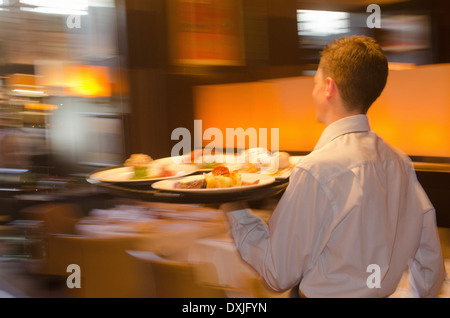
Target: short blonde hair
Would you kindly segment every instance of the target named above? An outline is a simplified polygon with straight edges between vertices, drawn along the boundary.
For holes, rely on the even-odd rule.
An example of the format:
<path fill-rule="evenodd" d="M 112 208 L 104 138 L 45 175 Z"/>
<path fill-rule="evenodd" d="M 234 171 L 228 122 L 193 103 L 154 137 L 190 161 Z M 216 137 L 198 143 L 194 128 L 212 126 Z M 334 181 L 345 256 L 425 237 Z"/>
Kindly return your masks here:
<path fill-rule="evenodd" d="M 367 113 L 369 108 L 382 92 L 386 84 L 388 73 L 388 62 L 386 57 L 379 46 L 374 39 L 366 36 L 358 36 L 353 36 L 340 38 L 334 41 L 325 48 L 321 53 L 320 66 L 325 77 L 331 77 L 336 83 L 346 107 L 352 111 L 356 110 L 362 113 Z"/>

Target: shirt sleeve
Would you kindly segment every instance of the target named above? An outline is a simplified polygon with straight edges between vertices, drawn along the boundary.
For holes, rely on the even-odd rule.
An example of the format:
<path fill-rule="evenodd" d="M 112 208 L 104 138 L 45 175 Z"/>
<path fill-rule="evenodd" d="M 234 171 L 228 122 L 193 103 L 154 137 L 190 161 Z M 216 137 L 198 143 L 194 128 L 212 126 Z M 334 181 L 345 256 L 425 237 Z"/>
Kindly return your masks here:
<path fill-rule="evenodd" d="M 410 284 L 412 293 L 414 297 L 437 297 L 445 277 L 445 270 L 439 236 L 437 229 L 435 210 L 432 205 L 421 185 L 417 181 L 416 186 L 418 190 L 419 199 L 424 211 L 426 211 L 423 215 L 423 224 L 421 233 L 419 246 L 410 264 Z"/>
<path fill-rule="evenodd" d="M 275 290 L 284 291 L 296 285 L 301 279 L 303 274 L 315 261 L 320 251 L 321 241 L 321 228 L 324 224 L 324 219 L 331 206 L 325 192 L 315 178 L 305 170 L 296 167 L 291 176 L 289 185 L 279 202 L 267 224 L 257 216 L 253 215 L 249 209 L 242 209 L 228 213 L 227 215 L 231 228 L 231 232 L 238 250 L 242 258 L 254 268 L 265 280 L 269 286 Z"/>
<path fill-rule="evenodd" d="M 435 210 L 433 209 L 424 214 L 423 219 L 423 226 L 420 240 L 420 244 L 415 256 L 410 265 L 410 284 L 412 293 L 414 297 L 436 297 L 438 294 L 445 278 L 445 268 L 443 262 L 442 252 L 436 225 L 435 216 Z"/>

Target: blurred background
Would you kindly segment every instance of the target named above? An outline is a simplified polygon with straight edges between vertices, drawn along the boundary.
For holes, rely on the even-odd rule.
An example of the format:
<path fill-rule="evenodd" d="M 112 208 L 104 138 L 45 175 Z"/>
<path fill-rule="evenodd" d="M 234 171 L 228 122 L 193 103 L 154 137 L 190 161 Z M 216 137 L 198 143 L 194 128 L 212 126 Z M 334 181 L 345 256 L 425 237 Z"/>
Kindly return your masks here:
<path fill-rule="evenodd" d="M 280 149 L 295 154 L 305 154 L 312 150 L 323 128 L 314 121 L 314 110 L 310 97 L 312 78 L 319 62 L 320 52 L 329 41 L 345 35 L 362 34 L 375 37 L 389 58 L 391 73 L 388 85 L 373 111 L 373 127 L 395 145 L 407 152 L 417 163 L 450 164 L 450 85 L 450 8 L 447 0 L 165 0 L 0 0 L 0 213 L 3 225 L 11 224 L 26 207 L 62 199 L 78 204 L 85 215 L 94 208 L 110 207 L 111 196 L 85 183 L 91 171 L 122 164 L 132 153 L 145 153 L 154 158 L 168 157 L 177 140 L 171 140 L 171 131 L 183 126 L 193 132 L 194 119 L 203 120 L 203 128 L 248 127 L 280 128 Z M 448 212 L 448 201 L 441 201 L 448 188 L 447 171 L 442 175 L 425 176 L 435 204 Z M 381 28 L 368 28 L 367 19 L 374 12 L 367 12 L 367 6 L 373 3 L 380 6 Z M 449 217 L 440 215 L 441 225 L 448 226 Z"/>
<path fill-rule="evenodd" d="M 375 37 L 381 44 L 393 66 L 430 65 L 450 62 L 448 2 L 443 0 L 411 1 L 381 0 L 377 2 L 381 10 L 381 28 L 367 28 L 367 19 L 372 12 L 365 12 L 372 1 L 244 0 L 179 1 L 171 0 L 125 1 L 103 0 L 44 1 L 32 0 L 0 0 L 0 121 L 6 145 L 2 147 L 1 165 L 6 168 L 29 169 L 50 174 L 65 174 L 89 171 L 94 167 L 120 164 L 130 153 L 143 152 L 156 158 L 168 156 L 175 142 L 170 140 L 170 133 L 177 127 L 193 128 L 193 121 L 207 114 L 197 112 L 203 105 L 196 92 L 196 86 L 250 82 L 310 75 L 316 71 L 320 51 L 330 40 L 344 35 L 363 34 Z M 296 151 L 310 151 L 309 146 L 298 145 Z M 230 118 L 224 109 L 216 118 Z"/>

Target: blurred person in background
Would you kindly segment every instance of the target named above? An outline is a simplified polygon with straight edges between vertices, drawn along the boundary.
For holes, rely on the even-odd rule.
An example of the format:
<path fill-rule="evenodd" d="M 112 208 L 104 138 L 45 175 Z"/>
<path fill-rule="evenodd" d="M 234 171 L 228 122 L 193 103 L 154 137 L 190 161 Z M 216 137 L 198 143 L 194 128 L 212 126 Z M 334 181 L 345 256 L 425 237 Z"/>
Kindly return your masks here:
<path fill-rule="evenodd" d="M 257 270 L 272 289 L 280 291 L 292 289 L 291 297 L 387 297 L 394 293 L 405 271 L 409 268 L 412 296 L 425 297 L 436 297 L 446 276 L 436 223 L 435 210 L 417 179 L 412 163 L 408 156 L 386 143 L 370 129 L 367 111 L 384 89 L 388 74 L 388 61 L 377 43 L 371 38 L 363 36 L 352 36 L 336 40 L 324 49 L 314 81 L 312 96 L 316 105 L 317 120 L 326 126 L 314 150 L 300 161 L 292 172 L 289 184 L 267 224 L 251 213 L 244 202 L 226 203 L 220 207 L 227 213 L 233 238 L 242 258 Z"/>

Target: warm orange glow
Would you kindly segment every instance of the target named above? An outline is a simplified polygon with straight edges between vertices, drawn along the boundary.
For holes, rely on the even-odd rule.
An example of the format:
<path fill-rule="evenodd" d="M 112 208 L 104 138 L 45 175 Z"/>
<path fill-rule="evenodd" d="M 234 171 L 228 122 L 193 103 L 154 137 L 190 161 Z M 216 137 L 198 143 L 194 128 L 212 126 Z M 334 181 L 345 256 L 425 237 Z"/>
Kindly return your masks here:
<path fill-rule="evenodd" d="M 179 0 L 168 0 L 169 18 L 169 26 L 171 41 L 171 53 L 174 63 L 178 64 L 211 65 L 242 65 L 244 50 L 242 36 L 241 2 L 236 0 L 185 1 Z"/>
<path fill-rule="evenodd" d="M 12 74 L 7 77 L 7 84 L 10 86 L 19 86 L 23 85 L 28 86 L 35 86 L 36 84 L 35 77 L 34 75 L 24 74 L 19 74 L 15 73 L 17 74 Z"/>
<path fill-rule="evenodd" d="M 385 90 L 380 97 L 374 104 L 369 112 L 373 129 L 391 143 L 410 155 L 450 157 L 450 90 L 450 64 L 422 66 L 413 69 L 397 71 L 391 69 Z"/>
<path fill-rule="evenodd" d="M 195 119 L 203 120 L 203 130 L 213 127 L 218 128 L 224 132 L 226 128 L 279 128 L 279 149 L 287 151 L 312 151 L 325 127 L 317 122 L 315 116 L 315 108 L 311 95 L 313 84 L 311 75 L 256 82 L 201 86 L 197 87 L 195 93 Z M 450 65 L 440 65 L 420 66 L 399 70 L 391 70 L 385 90 L 369 111 L 369 117 L 373 130 L 391 144 L 412 156 L 427 156 L 450 157 L 450 69 Z M 204 141 L 205 147 L 209 141 Z"/>
<path fill-rule="evenodd" d="M 416 68 L 416 64 L 412 63 L 403 63 L 389 62 L 389 70 L 403 70 L 412 69 Z"/>
<path fill-rule="evenodd" d="M 39 110 L 48 111 L 57 110 L 59 107 L 57 105 L 45 104 L 27 104 L 23 107 L 26 109 L 33 110 Z"/>
<path fill-rule="evenodd" d="M 203 120 L 203 130 L 213 126 L 225 132 L 226 128 L 236 128 L 240 127 L 244 129 L 252 128 L 267 128 L 268 132 L 272 128 L 279 128 L 279 149 L 290 151 L 305 150 L 312 150 L 324 126 L 315 121 L 315 110 L 311 95 L 313 85 L 312 78 L 308 76 L 257 82 L 204 86 L 197 87 L 196 92 L 195 118 Z M 267 142 L 270 147 L 270 134 Z"/>
<path fill-rule="evenodd" d="M 87 65 L 80 65 L 76 66 L 67 66 L 65 69 L 65 86 L 69 95 L 88 97 L 103 97 L 111 95 L 111 85 L 109 72 L 107 67 Z"/>

